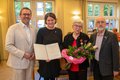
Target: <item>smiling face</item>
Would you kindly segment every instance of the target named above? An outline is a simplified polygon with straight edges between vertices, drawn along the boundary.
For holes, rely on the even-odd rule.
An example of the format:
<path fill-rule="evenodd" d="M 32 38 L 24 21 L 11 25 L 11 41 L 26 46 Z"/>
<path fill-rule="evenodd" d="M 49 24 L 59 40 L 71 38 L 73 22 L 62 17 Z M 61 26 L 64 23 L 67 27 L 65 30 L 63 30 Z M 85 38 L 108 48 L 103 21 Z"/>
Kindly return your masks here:
<path fill-rule="evenodd" d="M 73 29 L 74 33 L 79 34 L 81 32 L 83 24 L 79 22 L 74 22 L 73 25 Z"/>
<path fill-rule="evenodd" d="M 22 9 L 21 13 L 20 14 L 21 21 L 26 25 L 29 25 L 30 19 L 31 21 L 32 14 L 30 10 L 28 9 Z"/>
<path fill-rule="evenodd" d="M 106 22 L 104 18 L 102 17 L 98 17 L 96 20 L 96 26 L 98 30 L 98 32 L 104 31 L 106 26 Z"/>
<path fill-rule="evenodd" d="M 53 13 L 47 13 L 44 18 L 45 19 L 45 23 L 47 26 L 47 27 L 51 29 L 55 27 L 54 26 L 56 23 L 56 15 Z"/>
<path fill-rule="evenodd" d="M 55 19 L 51 17 L 47 17 L 46 22 L 47 27 L 52 28 L 54 27 L 55 23 Z"/>

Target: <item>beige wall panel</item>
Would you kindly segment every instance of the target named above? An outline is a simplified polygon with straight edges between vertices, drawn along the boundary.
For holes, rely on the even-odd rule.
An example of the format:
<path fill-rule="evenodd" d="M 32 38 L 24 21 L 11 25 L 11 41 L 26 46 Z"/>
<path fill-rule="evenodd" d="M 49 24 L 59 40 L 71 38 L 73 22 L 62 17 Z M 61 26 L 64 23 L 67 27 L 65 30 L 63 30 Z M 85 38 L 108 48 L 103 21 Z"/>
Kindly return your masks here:
<path fill-rule="evenodd" d="M 74 16 L 73 13 L 73 11 L 79 11 L 81 16 L 81 10 L 80 6 L 81 8 L 80 1 L 81 0 L 56 0 L 56 11 L 55 11 L 57 15 L 58 19 L 58 25 L 63 26 L 61 28 L 63 32 L 63 36 L 67 34 L 68 32 L 72 32 L 73 30 L 72 29 L 72 25 L 73 21 L 74 21 L 72 17 Z"/>

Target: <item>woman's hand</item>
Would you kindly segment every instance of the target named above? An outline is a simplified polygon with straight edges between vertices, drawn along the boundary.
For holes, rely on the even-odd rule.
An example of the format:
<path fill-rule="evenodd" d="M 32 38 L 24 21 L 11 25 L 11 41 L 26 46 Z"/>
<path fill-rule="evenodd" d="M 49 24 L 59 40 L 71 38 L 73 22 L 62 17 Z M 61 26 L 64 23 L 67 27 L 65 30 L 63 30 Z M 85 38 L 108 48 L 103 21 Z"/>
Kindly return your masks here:
<path fill-rule="evenodd" d="M 47 58 L 46 62 L 50 62 L 49 58 L 48 60 Z"/>

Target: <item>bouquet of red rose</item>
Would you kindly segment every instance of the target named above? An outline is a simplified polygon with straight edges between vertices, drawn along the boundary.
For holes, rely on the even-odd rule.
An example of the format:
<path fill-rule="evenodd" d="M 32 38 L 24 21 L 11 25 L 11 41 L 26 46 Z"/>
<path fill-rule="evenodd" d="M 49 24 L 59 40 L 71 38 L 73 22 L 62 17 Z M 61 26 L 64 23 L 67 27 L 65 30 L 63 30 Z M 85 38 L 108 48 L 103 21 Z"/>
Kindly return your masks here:
<path fill-rule="evenodd" d="M 88 44 L 85 44 L 77 48 L 78 47 L 75 47 L 69 46 L 68 49 L 63 49 L 62 51 L 62 55 L 68 62 L 66 66 L 65 67 L 66 69 L 70 68 L 71 64 L 72 63 L 76 64 L 80 64 L 84 62 L 86 59 L 86 58 L 91 59 L 95 56 L 91 53 L 97 49 L 97 47 L 92 45 L 91 43 L 86 43 Z"/>

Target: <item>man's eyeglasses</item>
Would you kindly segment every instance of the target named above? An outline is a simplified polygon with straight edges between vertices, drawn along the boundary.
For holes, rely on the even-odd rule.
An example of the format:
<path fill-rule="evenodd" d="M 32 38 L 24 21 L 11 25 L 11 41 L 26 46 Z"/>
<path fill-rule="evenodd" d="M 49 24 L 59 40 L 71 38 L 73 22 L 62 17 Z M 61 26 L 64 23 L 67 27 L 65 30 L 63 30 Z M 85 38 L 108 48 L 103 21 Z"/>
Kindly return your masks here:
<path fill-rule="evenodd" d="M 95 23 L 100 24 L 102 24 L 106 22 L 104 21 L 98 21 Z"/>
<path fill-rule="evenodd" d="M 30 16 L 32 14 L 27 13 L 29 14 L 26 13 L 21 14 L 25 16 Z"/>

